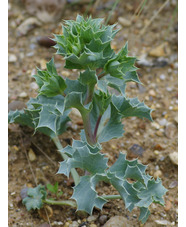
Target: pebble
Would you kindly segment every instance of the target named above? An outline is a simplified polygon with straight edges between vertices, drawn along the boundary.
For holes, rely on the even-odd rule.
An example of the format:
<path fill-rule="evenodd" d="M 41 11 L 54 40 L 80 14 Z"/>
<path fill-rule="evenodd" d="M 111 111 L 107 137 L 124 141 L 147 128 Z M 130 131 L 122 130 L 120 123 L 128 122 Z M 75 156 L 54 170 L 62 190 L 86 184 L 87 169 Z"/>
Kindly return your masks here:
<path fill-rule="evenodd" d="M 137 61 L 137 65 L 147 67 L 152 67 L 153 65 L 154 64 L 150 61 L 146 59 L 146 55 L 143 55 L 139 57 L 139 61 Z"/>
<path fill-rule="evenodd" d="M 169 59 L 164 57 L 159 57 L 153 60 L 153 67 L 159 68 L 167 66 L 169 63 Z"/>
<path fill-rule="evenodd" d="M 169 184 L 169 188 L 172 188 L 170 189 L 177 187 L 178 185 L 178 181 L 173 181 Z"/>
<path fill-rule="evenodd" d="M 140 156 L 141 158 L 143 155 L 143 154 L 145 151 L 141 146 L 137 144 L 133 144 L 129 149 L 129 153 L 127 154 L 131 157 L 135 157 L 133 158 L 137 157 L 136 158 Z"/>
<path fill-rule="evenodd" d="M 149 89 L 149 95 L 153 97 L 156 97 L 156 92 L 155 91 L 151 89 L 150 91 Z"/>
<path fill-rule="evenodd" d="M 160 130 L 160 125 L 156 122 L 152 122 L 151 125 L 153 127 L 158 130 L 159 128 Z"/>
<path fill-rule="evenodd" d="M 161 80 L 165 80 L 166 78 L 167 77 L 163 74 L 162 74 L 159 76 Z"/>
<path fill-rule="evenodd" d="M 76 117 L 81 118 L 81 114 L 80 113 L 76 108 L 72 108 L 72 109 L 71 113 L 76 116 Z"/>
<path fill-rule="evenodd" d="M 17 29 L 17 33 L 19 37 L 20 36 L 26 35 L 26 34 L 37 26 L 41 26 L 41 22 L 39 22 L 37 18 L 33 17 L 31 17 L 27 19 L 22 23 L 21 23 Z"/>
<path fill-rule="evenodd" d="M 31 162 L 36 160 L 37 159 L 35 154 L 33 150 L 30 148 L 28 152 L 28 157 Z"/>
<path fill-rule="evenodd" d="M 169 55 L 171 51 L 170 52 L 170 47 L 169 47 L 167 42 L 165 42 L 160 45 L 154 48 L 149 52 L 149 56 L 156 57 L 163 57 Z"/>
<path fill-rule="evenodd" d="M 79 225 L 80 224 L 76 221 L 74 221 L 68 226 L 71 227 L 78 227 Z"/>
<path fill-rule="evenodd" d="M 166 138 L 173 139 L 176 135 L 177 127 L 172 123 L 168 123 L 165 128 L 165 135 L 168 137 Z"/>
<path fill-rule="evenodd" d="M 8 57 L 8 62 L 13 63 L 17 61 L 17 59 L 16 55 L 13 54 L 9 54 Z"/>
<path fill-rule="evenodd" d="M 11 102 L 8 104 L 8 111 L 14 111 L 17 110 L 15 109 L 20 110 L 26 107 L 26 104 L 25 103 L 21 101 L 16 100 Z"/>
<path fill-rule="evenodd" d="M 69 227 L 70 223 L 68 222 L 66 222 L 64 226 L 65 227 Z"/>
<path fill-rule="evenodd" d="M 168 226 L 166 225 L 171 225 L 171 223 L 169 221 L 165 220 L 155 220 L 155 223 L 159 225 Z"/>
<path fill-rule="evenodd" d="M 166 200 L 164 209 L 165 211 L 169 211 L 171 209 L 172 205 L 172 203 L 168 200 Z"/>
<path fill-rule="evenodd" d="M 166 87 L 166 89 L 168 92 L 172 92 L 173 90 L 173 88 L 171 87 Z"/>
<path fill-rule="evenodd" d="M 43 46 L 48 48 L 55 45 L 57 43 L 50 38 L 46 36 L 40 36 L 36 38 L 37 42 L 40 46 Z"/>
<path fill-rule="evenodd" d="M 33 57 L 34 56 L 34 52 L 29 52 L 25 54 L 27 55 L 25 56 L 29 57 Z"/>
<path fill-rule="evenodd" d="M 39 87 L 37 83 L 36 82 L 32 82 L 31 84 L 30 82 L 30 88 L 33 90 L 37 90 Z"/>
<path fill-rule="evenodd" d="M 97 225 L 95 224 L 90 224 L 90 226 L 88 227 L 97 227 Z"/>
<path fill-rule="evenodd" d="M 154 149 L 155 150 L 156 150 L 160 151 L 164 149 L 164 147 L 160 144 L 155 144 Z"/>
<path fill-rule="evenodd" d="M 160 152 L 157 150 L 155 150 L 154 153 L 155 155 L 159 155 Z"/>
<path fill-rule="evenodd" d="M 92 216 L 94 215 L 90 216 L 87 218 L 87 220 L 88 222 L 92 222 L 96 220 L 98 216 Z"/>
<path fill-rule="evenodd" d="M 101 215 L 99 218 L 99 223 L 102 225 L 106 223 L 104 222 L 106 222 L 108 218 L 107 215 Z"/>
<path fill-rule="evenodd" d="M 176 152 L 174 152 L 170 154 L 169 153 L 169 157 L 173 164 L 178 165 L 178 152 L 174 151 Z"/>
<path fill-rule="evenodd" d="M 123 27 L 127 27 L 131 26 L 131 21 L 123 17 L 119 17 L 118 20 L 118 21 Z"/>
<path fill-rule="evenodd" d="M 125 227 L 129 226 L 127 224 L 127 219 L 122 216 L 115 216 L 111 218 L 102 226 L 105 227 L 114 227 L 112 226 L 117 227 Z"/>
<path fill-rule="evenodd" d="M 162 171 L 161 170 L 157 170 L 154 174 L 154 178 L 158 178 L 159 176 L 159 179 L 162 175 Z"/>
<path fill-rule="evenodd" d="M 160 130 L 158 130 L 158 132 L 157 130 L 155 134 L 159 137 L 163 137 L 164 135 L 164 133 Z"/>
<path fill-rule="evenodd" d="M 28 94 L 25 92 L 21 92 L 18 96 L 22 98 L 24 98 L 28 97 Z"/>
<path fill-rule="evenodd" d="M 161 126 L 164 126 L 168 123 L 166 119 L 164 118 L 162 119 L 161 119 L 158 121 Z"/>

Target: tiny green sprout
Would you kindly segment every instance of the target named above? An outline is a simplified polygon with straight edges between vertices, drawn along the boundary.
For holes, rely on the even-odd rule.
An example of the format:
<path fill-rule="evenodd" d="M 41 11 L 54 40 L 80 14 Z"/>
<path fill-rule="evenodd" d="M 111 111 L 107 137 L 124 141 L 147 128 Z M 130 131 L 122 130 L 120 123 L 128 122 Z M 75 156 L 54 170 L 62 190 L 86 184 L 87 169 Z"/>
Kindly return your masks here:
<path fill-rule="evenodd" d="M 58 183 L 57 181 L 54 185 L 50 184 L 47 184 L 46 186 L 48 190 L 52 193 L 56 195 L 57 198 L 61 196 L 63 193 L 59 188 Z"/>
<path fill-rule="evenodd" d="M 65 61 L 65 68 L 70 69 L 80 69 L 77 79 L 73 80 L 68 78 L 64 79 L 57 73 L 53 57 L 47 64 L 47 69 L 44 71 L 37 69 L 37 73 L 34 77 L 39 87 L 38 92 L 38 97 L 29 99 L 26 109 L 13 111 L 9 112 L 9 123 L 17 123 L 31 127 L 37 132 L 38 131 L 48 135 L 56 145 L 63 159 L 60 163 L 58 174 L 63 174 L 67 176 L 72 175 L 75 185 L 71 199 L 66 201 L 54 201 L 47 199 L 41 186 L 29 191 L 28 198 L 24 200 L 27 209 L 38 208 L 44 203 L 59 205 L 69 205 L 85 212 L 92 214 L 94 207 L 101 209 L 111 199 L 122 199 L 125 204 L 125 208 L 131 211 L 137 206 L 140 211 L 139 220 L 144 224 L 150 215 L 149 206 L 153 203 L 158 203 L 164 205 L 163 197 L 167 191 L 159 178 L 155 180 L 154 178 L 146 173 L 147 166 L 143 165 L 137 159 L 128 161 L 125 154 L 121 153 L 115 163 L 111 167 L 108 163 L 108 158 L 101 152 L 102 148 L 101 144 L 115 138 L 119 138 L 123 136 L 124 131 L 123 120 L 129 117 L 137 117 L 152 120 L 151 114 L 152 110 L 143 102 L 139 102 L 138 98 L 128 98 L 125 91 L 128 82 L 132 82 L 141 83 L 137 75 L 135 64 L 136 58 L 128 55 L 128 47 L 127 43 L 117 53 L 111 48 L 111 43 L 118 31 L 115 25 L 104 25 L 103 19 L 92 19 L 91 17 L 85 18 L 79 15 L 75 20 L 66 20 L 62 28 L 64 33 L 55 35 L 57 54 L 61 55 Z M 73 107 L 80 112 L 83 122 L 84 129 L 80 133 L 81 140 L 73 140 L 72 144 L 63 148 L 58 137 L 66 130 L 68 121 L 70 121 L 69 114 Z M 98 183 L 102 181 L 106 182 L 114 187 L 118 193 L 113 195 L 104 195 L 98 194 L 97 189 Z M 54 185 L 48 184 L 47 189 L 58 197 L 63 193 L 58 190 L 58 181 Z M 89 173 L 88 175 L 80 176 L 77 172 L 77 167 Z M 33 198 L 38 193 L 38 200 Z"/>

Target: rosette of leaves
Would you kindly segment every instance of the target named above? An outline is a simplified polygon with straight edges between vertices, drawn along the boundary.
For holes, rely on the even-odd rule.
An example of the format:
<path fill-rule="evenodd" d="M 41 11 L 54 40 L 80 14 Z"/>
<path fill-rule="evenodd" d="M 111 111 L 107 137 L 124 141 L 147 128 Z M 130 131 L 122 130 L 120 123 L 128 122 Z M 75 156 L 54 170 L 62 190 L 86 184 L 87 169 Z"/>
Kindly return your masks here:
<path fill-rule="evenodd" d="M 78 15 L 75 21 L 71 20 L 65 21 L 65 25 L 62 26 L 63 31 L 63 35 L 55 35 L 55 39 L 54 39 L 57 43 L 55 47 L 57 50 L 57 54 L 64 56 L 66 63 L 65 68 L 72 69 L 85 69 L 89 68 L 92 69 L 103 68 L 105 64 L 114 54 L 114 53 L 110 46 L 110 42 L 112 41 L 118 30 L 113 30 L 116 25 L 108 26 L 103 25 L 103 19 L 93 19 L 90 17 L 86 19 L 79 15 Z"/>

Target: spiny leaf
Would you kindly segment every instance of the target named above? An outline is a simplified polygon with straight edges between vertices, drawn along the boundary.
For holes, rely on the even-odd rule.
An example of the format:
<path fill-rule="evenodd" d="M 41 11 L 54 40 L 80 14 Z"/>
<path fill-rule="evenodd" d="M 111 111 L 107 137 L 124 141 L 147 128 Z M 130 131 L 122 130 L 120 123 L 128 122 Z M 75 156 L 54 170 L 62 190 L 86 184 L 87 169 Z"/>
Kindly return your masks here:
<path fill-rule="evenodd" d="M 111 101 L 111 95 L 109 95 L 108 91 L 107 93 L 100 91 L 99 92 L 95 92 L 94 97 L 93 96 L 94 101 L 97 105 L 99 110 L 99 114 L 102 115 L 103 115 L 106 110 L 108 107 Z"/>
<path fill-rule="evenodd" d="M 80 82 L 79 80 L 71 80 L 67 78 L 66 78 L 65 82 L 67 85 L 67 87 L 64 92 L 66 95 L 73 91 L 74 92 L 81 92 L 83 97 L 84 97 L 85 93 L 86 95 L 87 87 L 81 83 Z"/>
<path fill-rule="evenodd" d="M 126 73 L 129 72 L 136 71 L 137 68 L 134 65 L 136 58 L 135 57 L 131 57 L 127 56 L 128 50 L 128 44 L 126 44 L 115 57 L 113 57 L 105 64 L 104 69 L 107 73 L 108 72 L 111 76 L 126 80 Z M 139 80 L 137 76 L 137 78 L 137 83 Z M 128 80 L 130 80 L 132 79 L 128 78 Z M 129 75 L 127 76 L 129 77 Z"/>
<path fill-rule="evenodd" d="M 140 214 L 139 219 L 142 223 L 143 224 L 146 222 L 150 214 L 150 213 L 149 209 L 145 208 L 146 207 L 141 207 L 140 210 Z"/>
<path fill-rule="evenodd" d="M 16 110 L 14 111 L 10 111 L 8 114 L 8 123 L 16 123 L 29 126 L 30 127 L 34 128 L 34 125 L 32 119 L 32 115 L 27 112 L 24 112 L 24 110 Z"/>
<path fill-rule="evenodd" d="M 38 187 L 33 188 L 29 188 L 27 192 L 27 197 L 23 199 L 23 203 L 26 207 L 29 212 L 32 209 L 40 209 L 43 205 L 43 201 L 46 197 L 47 194 L 44 186 L 40 185 L 36 186 Z"/>
<path fill-rule="evenodd" d="M 85 113 L 91 112 L 90 111 L 92 107 L 92 104 L 90 103 L 86 105 L 83 104 L 83 96 L 82 92 L 72 92 L 68 94 L 65 98 L 65 108 L 68 109 L 73 107 L 78 109 L 82 114 Z"/>
<path fill-rule="evenodd" d="M 147 188 L 146 189 L 141 191 L 138 196 L 139 196 L 140 200 L 136 205 L 140 207 L 149 207 L 149 205 L 153 202 L 158 203 L 162 205 L 164 205 L 163 195 L 167 192 L 167 188 L 166 190 L 162 185 L 162 183 L 160 179 L 154 180 L 155 179 L 150 179 L 147 184 Z"/>
<path fill-rule="evenodd" d="M 104 155 L 98 152 L 96 153 L 91 153 L 88 147 L 85 145 L 86 146 L 76 148 L 74 152 L 72 153 L 72 157 L 60 163 L 60 167 L 58 171 L 58 173 L 60 173 L 64 174 L 69 177 L 70 170 L 73 168 L 79 168 L 84 169 L 91 173 L 91 174 L 102 173 L 108 167 L 107 164 L 108 159 L 104 157 Z M 67 155 L 69 153 L 68 151 Z"/>
<path fill-rule="evenodd" d="M 51 137 L 54 137 L 61 134 L 62 133 L 66 130 L 66 123 L 70 120 L 68 116 L 69 112 L 70 111 L 64 111 L 64 99 L 60 94 L 59 96 L 51 97 L 39 96 L 35 99 L 31 98 L 27 104 L 27 109 L 19 111 L 17 110 L 14 112 L 9 112 L 9 122 L 12 123 L 18 123 L 22 125 L 26 125 Z"/>
<path fill-rule="evenodd" d="M 80 73 L 80 77 L 79 79 L 80 83 L 82 83 L 84 85 L 94 86 L 97 82 L 96 71 L 88 69 L 85 69 L 87 70 L 82 73 Z"/>
<path fill-rule="evenodd" d="M 78 16 L 75 21 L 65 21 L 65 26 L 62 26 L 63 30 L 63 35 L 56 35 L 55 40 L 57 43 L 55 47 L 57 49 L 57 53 L 65 57 L 66 62 L 65 67 L 71 69 L 88 69 L 86 68 L 95 69 L 101 67 L 103 68 L 105 64 L 113 55 L 113 51 L 110 47 L 110 43 L 114 37 L 118 30 L 114 30 L 115 25 L 110 26 L 106 26 L 102 24 L 102 19 L 93 19 L 90 17 L 86 19 L 80 16 Z"/>
<path fill-rule="evenodd" d="M 74 192 L 71 198 L 77 201 L 77 210 L 81 210 L 85 211 L 91 215 L 94 207 L 96 207 L 100 209 L 102 209 L 103 205 L 108 201 L 106 200 L 100 196 L 98 196 L 98 194 L 95 190 L 96 185 L 99 181 L 103 181 L 106 177 L 105 176 L 100 174 L 97 174 L 92 177 L 90 176 L 84 176 L 80 178 L 80 183 L 76 186 L 74 188 Z"/>
<path fill-rule="evenodd" d="M 39 90 L 39 94 L 45 95 L 48 97 L 52 97 L 63 93 L 66 87 L 66 86 L 65 82 L 63 78 L 57 74 L 56 68 L 54 63 L 54 59 L 52 58 L 47 64 L 47 71 L 37 70 L 37 75 L 32 76 L 35 78 L 38 85 L 40 89 Z"/>
<path fill-rule="evenodd" d="M 152 121 L 152 119 L 151 114 L 152 110 L 142 102 L 139 101 L 138 98 L 127 98 L 123 96 L 117 96 L 113 95 L 112 98 L 112 102 L 122 116 L 123 117 L 127 117 L 136 116 L 143 119 L 144 118 L 146 118 Z"/>
<path fill-rule="evenodd" d="M 97 134 L 98 142 L 100 143 L 108 141 L 111 139 L 116 138 L 118 138 L 122 136 L 124 132 L 122 123 L 121 122 L 121 117 L 117 110 L 116 109 L 112 102 L 106 111 L 103 115 L 101 120 L 100 123 Z"/>

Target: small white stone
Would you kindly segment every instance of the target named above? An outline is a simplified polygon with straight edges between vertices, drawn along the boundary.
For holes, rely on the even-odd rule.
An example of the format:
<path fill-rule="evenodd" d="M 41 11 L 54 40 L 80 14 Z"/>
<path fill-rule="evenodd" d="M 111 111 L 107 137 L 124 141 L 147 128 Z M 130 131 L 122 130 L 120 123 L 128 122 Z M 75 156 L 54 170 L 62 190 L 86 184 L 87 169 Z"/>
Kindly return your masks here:
<path fill-rule="evenodd" d="M 158 123 L 154 122 L 153 123 L 152 121 L 151 126 L 158 130 L 159 128 L 160 130 L 160 125 Z"/>
<path fill-rule="evenodd" d="M 160 77 L 161 80 L 165 80 L 166 78 L 167 77 L 163 74 L 161 74 Z"/>
<path fill-rule="evenodd" d="M 24 98 L 25 98 L 29 95 L 25 92 L 23 92 L 19 94 L 19 97 Z"/>
<path fill-rule="evenodd" d="M 36 156 L 33 150 L 31 148 L 28 153 L 29 160 L 31 161 L 35 161 L 36 160 Z"/>
<path fill-rule="evenodd" d="M 151 89 L 149 92 L 149 95 L 153 97 L 156 97 L 156 92 L 155 91 Z"/>
<path fill-rule="evenodd" d="M 176 152 L 174 152 L 170 154 L 169 153 L 169 157 L 173 164 L 178 165 L 178 152 L 174 151 Z"/>
<path fill-rule="evenodd" d="M 96 220 L 98 216 L 92 216 L 94 215 L 90 216 L 87 218 L 87 220 L 88 222 L 92 222 Z"/>
<path fill-rule="evenodd" d="M 37 90 L 39 87 L 36 82 L 32 82 L 31 84 L 30 82 L 30 88 L 33 90 Z"/>
<path fill-rule="evenodd" d="M 170 92 L 174 89 L 172 87 L 168 87 L 165 89 L 169 92 Z"/>
<path fill-rule="evenodd" d="M 159 177 L 159 179 L 162 175 L 162 171 L 161 170 L 157 170 L 154 174 L 154 177 L 157 178 Z"/>
<path fill-rule="evenodd" d="M 159 124 L 162 126 L 165 126 L 167 123 L 167 121 L 164 117 L 164 119 L 159 120 Z"/>
<path fill-rule="evenodd" d="M 123 17 L 119 17 L 118 20 L 118 21 L 123 27 L 127 27 L 131 26 L 131 21 Z"/>
<path fill-rule="evenodd" d="M 13 63 L 17 61 L 17 59 L 16 55 L 12 54 L 9 54 L 8 57 L 8 61 L 11 63 Z"/>
<path fill-rule="evenodd" d="M 155 223 L 159 224 L 157 225 L 162 225 L 166 226 L 171 224 L 169 221 L 165 220 L 155 220 Z"/>
<path fill-rule="evenodd" d="M 80 113 L 76 108 L 72 108 L 72 109 L 71 113 L 76 116 L 81 118 L 81 114 Z"/>

